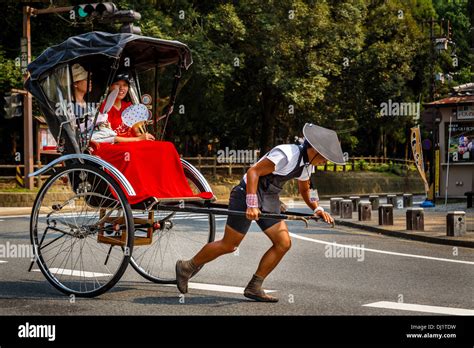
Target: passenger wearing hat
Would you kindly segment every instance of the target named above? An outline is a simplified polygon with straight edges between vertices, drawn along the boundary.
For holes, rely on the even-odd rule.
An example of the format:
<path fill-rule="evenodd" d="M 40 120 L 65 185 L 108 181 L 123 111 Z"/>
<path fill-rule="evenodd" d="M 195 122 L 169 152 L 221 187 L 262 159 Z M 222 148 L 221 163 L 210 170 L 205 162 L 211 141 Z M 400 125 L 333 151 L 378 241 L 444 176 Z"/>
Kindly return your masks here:
<path fill-rule="evenodd" d="M 315 165 L 323 164 L 328 160 L 337 164 L 345 164 L 340 144 L 336 132 L 313 124 L 306 124 L 303 129 L 305 140 L 304 145 L 280 145 L 274 148 L 248 170 L 241 182 L 231 192 L 229 202 L 229 210 L 246 211 L 246 217 L 228 216 L 223 239 L 207 244 L 190 260 L 178 260 L 176 264 L 177 287 L 181 293 L 187 293 L 189 279 L 195 275 L 205 264 L 224 254 L 234 252 L 238 247 L 249 229 L 252 220 L 256 220 L 257 224 L 270 239 L 273 245 L 263 256 L 255 273 L 244 291 L 244 296 L 257 301 L 266 302 L 278 302 L 277 298 L 266 294 L 262 287 L 263 281 L 277 265 L 290 248 L 291 242 L 287 225 L 284 221 L 273 219 L 259 219 L 260 212 L 279 213 L 281 208 L 279 195 L 285 182 L 294 178 L 298 179 L 298 184 L 300 193 L 305 202 L 315 215 L 332 224 L 334 220 L 317 202 L 310 199 L 310 176 Z"/>
<path fill-rule="evenodd" d="M 118 89 L 119 92 L 113 106 L 112 107 L 107 114 L 109 123 L 112 130 L 116 132 L 115 142 L 133 142 L 145 140 L 155 140 L 154 135 L 147 133 L 142 134 L 139 136 L 134 136 L 130 127 L 125 124 L 122 119 L 122 114 L 132 103 L 126 100 L 129 91 L 130 77 L 129 72 L 118 72 L 115 76 L 109 90 Z M 100 110 L 102 112 L 105 105 L 105 101 Z"/>
<path fill-rule="evenodd" d="M 88 76 L 88 72 L 79 64 L 75 64 L 71 67 L 72 73 L 75 102 L 75 113 L 77 117 L 83 117 L 87 113 L 92 113 L 92 109 L 87 105 L 85 99 L 85 95 L 92 90 L 92 83 L 91 78 L 89 73 L 89 87 L 87 82 Z"/>

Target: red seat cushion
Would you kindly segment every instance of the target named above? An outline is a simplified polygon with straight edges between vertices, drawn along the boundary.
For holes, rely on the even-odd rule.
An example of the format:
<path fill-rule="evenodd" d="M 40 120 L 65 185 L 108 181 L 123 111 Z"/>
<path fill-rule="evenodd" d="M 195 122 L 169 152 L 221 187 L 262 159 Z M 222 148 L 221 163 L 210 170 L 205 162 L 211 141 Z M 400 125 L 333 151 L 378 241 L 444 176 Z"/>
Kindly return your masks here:
<path fill-rule="evenodd" d="M 174 146 L 171 142 L 161 141 L 140 141 L 137 142 L 110 144 L 105 143 L 93 144 L 91 153 L 110 163 L 125 175 L 136 192 L 136 196 L 127 196 L 130 204 L 137 204 L 151 197 L 155 197 L 159 199 L 168 198 L 197 197 L 205 199 L 211 199 L 214 195 L 210 192 L 205 192 L 195 195 L 189 185 L 184 173 L 180 158 Z"/>

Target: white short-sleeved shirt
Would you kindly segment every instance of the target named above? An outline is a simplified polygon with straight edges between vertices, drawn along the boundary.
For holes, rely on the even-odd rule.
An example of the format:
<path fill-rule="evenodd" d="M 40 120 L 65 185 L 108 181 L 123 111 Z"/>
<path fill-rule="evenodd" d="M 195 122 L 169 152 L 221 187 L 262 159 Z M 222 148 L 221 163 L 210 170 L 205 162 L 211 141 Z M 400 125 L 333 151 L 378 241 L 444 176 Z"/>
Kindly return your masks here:
<path fill-rule="evenodd" d="M 284 144 L 275 147 L 267 154 L 260 159 L 257 163 L 261 161 L 266 158 L 273 162 L 275 165 L 275 169 L 271 174 L 280 175 L 287 175 L 296 167 L 298 159 L 300 155 L 300 149 L 298 145 L 288 144 Z M 310 175 L 314 172 L 314 165 L 309 165 L 308 167 L 304 168 L 301 175 L 297 179 L 301 181 L 306 181 L 310 179 Z M 300 166 L 304 166 L 304 162 L 303 157 L 300 162 Z M 245 173 L 244 177 L 244 181 L 247 182 L 247 176 Z"/>

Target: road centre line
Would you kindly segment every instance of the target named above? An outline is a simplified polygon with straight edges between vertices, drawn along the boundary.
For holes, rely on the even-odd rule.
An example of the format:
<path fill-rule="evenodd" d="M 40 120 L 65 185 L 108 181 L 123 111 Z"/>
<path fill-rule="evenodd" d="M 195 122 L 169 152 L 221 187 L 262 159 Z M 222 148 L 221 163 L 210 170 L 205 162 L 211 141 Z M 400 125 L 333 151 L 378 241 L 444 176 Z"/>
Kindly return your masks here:
<path fill-rule="evenodd" d="M 339 244 L 334 242 L 328 242 L 312 238 L 302 236 L 289 232 L 290 236 L 298 239 L 312 242 L 322 244 L 351 249 L 360 250 L 377 253 L 384 254 L 409 257 L 416 258 L 432 260 L 447 262 L 467 264 L 474 265 L 474 261 L 454 260 L 455 259 L 440 258 L 428 256 L 419 255 L 403 253 L 394 252 L 375 249 L 372 249 L 350 245 Z"/>
<path fill-rule="evenodd" d="M 363 306 L 377 308 L 392 309 L 408 311 L 422 312 L 427 313 L 455 315 L 467 315 L 471 316 L 474 315 L 474 310 L 470 309 L 457 308 L 449 307 L 445 307 L 425 305 L 413 304 L 395 302 L 385 301 L 381 301 L 363 305 Z"/>

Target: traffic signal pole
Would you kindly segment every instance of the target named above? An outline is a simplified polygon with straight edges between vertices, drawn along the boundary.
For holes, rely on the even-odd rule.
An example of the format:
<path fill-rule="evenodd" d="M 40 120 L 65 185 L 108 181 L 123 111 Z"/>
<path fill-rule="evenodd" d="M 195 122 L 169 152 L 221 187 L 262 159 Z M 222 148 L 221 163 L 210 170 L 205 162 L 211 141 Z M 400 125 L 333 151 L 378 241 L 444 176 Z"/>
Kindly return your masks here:
<path fill-rule="evenodd" d="M 24 182 L 25 188 L 30 189 L 34 188 L 34 183 L 33 178 L 28 176 L 29 174 L 34 172 L 33 149 L 33 127 L 32 104 L 32 96 L 30 93 L 26 93 L 24 100 L 24 149 L 23 153 L 24 167 Z M 26 59 L 28 65 L 31 61 L 31 25 L 30 21 L 32 8 L 28 6 L 23 6 L 23 36 L 27 44 Z M 24 75 L 24 80 L 28 79 L 28 74 L 27 71 Z"/>

